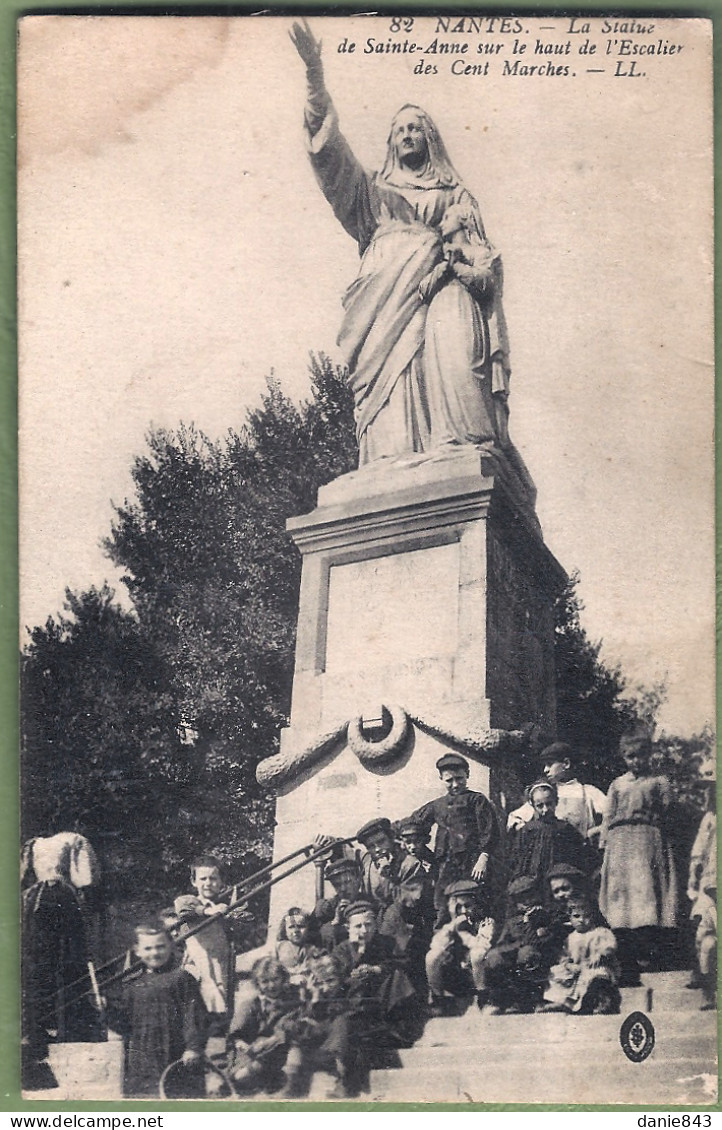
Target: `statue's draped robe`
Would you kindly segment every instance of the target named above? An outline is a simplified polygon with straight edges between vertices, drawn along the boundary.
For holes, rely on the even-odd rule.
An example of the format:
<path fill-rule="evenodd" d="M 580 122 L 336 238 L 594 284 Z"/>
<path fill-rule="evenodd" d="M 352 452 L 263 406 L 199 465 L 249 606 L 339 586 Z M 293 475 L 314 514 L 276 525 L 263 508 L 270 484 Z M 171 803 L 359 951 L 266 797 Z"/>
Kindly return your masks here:
<path fill-rule="evenodd" d="M 348 365 L 355 404 L 361 464 L 383 457 L 427 451 L 444 443 L 476 443 L 495 438 L 491 360 L 506 356 L 506 337 L 499 295 L 491 298 L 484 308 L 459 280 L 449 281 L 427 306 L 420 297 L 419 284 L 444 257 L 439 225 L 448 207 L 461 205 L 475 216 L 480 238 L 484 233 L 476 202 L 460 183 L 446 184 L 432 170 L 417 178 L 413 172 L 396 167 L 388 176 L 363 170 L 339 129 L 335 112 L 328 102 L 320 113 L 306 112 L 309 151 L 318 182 L 345 230 L 357 241 L 362 257 L 359 274 L 346 293 L 339 342 Z"/>

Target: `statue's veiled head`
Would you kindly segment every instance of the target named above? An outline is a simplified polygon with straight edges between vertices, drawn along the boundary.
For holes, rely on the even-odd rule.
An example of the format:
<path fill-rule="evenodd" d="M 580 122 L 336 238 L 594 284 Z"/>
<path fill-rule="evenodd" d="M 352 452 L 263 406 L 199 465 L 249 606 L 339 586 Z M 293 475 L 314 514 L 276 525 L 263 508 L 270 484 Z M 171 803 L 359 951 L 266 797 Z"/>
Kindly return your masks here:
<path fill-rule="evenodd" d="M 393 180 L 393 172 L 406 168 L 448 185 L 458 184 L 460 179 L 450 161 L 442 140 L 431 117 L 421 108 L 413 104 L 404 104 L 393 118 L 387 142 L 387 156 L 382 172 L 383 176 Z"/>

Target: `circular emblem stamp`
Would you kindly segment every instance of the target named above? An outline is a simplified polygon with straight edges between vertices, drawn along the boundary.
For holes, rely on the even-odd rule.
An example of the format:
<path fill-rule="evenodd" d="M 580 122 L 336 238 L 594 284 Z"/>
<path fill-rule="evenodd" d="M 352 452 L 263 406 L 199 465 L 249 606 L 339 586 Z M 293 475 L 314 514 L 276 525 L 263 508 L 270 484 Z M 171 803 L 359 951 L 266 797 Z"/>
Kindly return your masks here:
<path fill-rule="evenodd" d="M 624 1020 L 620 1030 L 620 1041 L 622 1049 L 629 1060 L 636 1063 L 644 1061 L 651 1053 L 655 1044 L 655 1032 L 653 1024 L 647 1015 L 637 1010 Z"/>

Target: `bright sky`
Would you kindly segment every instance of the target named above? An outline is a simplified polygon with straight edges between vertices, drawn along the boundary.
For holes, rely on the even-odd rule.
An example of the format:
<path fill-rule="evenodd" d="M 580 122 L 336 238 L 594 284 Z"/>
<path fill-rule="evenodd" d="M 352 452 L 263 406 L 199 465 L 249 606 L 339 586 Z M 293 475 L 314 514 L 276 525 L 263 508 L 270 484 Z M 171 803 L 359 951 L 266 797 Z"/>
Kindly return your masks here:
<path fill-rule="evenodd" d="M 273 367 L 294 397 L 305 394 L 308 350 L 324 350 L 336 358 L 342 293 L 358 269 L 357 251 L 321 196 L 305 158 L 301 129 L 305 77 L 282 18 L 116 18 L 45 16 L 22 21 L 20 57 L 21 622 L 38 624 L 61 606 L 64 588 L 118 581 L 99 546 L 112 520 L 111 498 L 121 503 L 131 488 L 129 469 L 149 427 L 193 422 L 214 437 L 240 425 Z M 365 38 L 390 39 L 388 19 L 313 19 L 324 46 L 327 83 L 354 151 L 369 168 L 381 166 L 390 117 L 407 100 L 429 111 L 466 186 L 479 201 L 489 238 L 503 252 L 512 366 L 512 436 L 538 484 L 538 510 L 547 542 L 566 570 L 581 569 L 586 628 L 634 682 L 668 677 L 667 728 L 689 733 L 714 715 L 711 43 L 704 21 L 658 21 L 660 38 L 685 45 L 675 56 L 644 59 L 645 77 L 627 78 L 585 72 L 590 60 L 571 56 L 577 78 L 504 76 L 497 60 L 487 76 L 452 76 L 444 59 L 437 75 L 413 75 L 414 56 L 363 54 Z M 526 41 L 533 45 L 541 22 L 558 26 L 545 39 L 564 46 L 567 20 L 524 20 Z M 429 44 L 436 20 L 417 21 L 412 39 Z M 353 56 L 336 50 L 344 35 L 360 43 Z M 595 41 L 606 44 L 599 19 L 592 21 Z"/>

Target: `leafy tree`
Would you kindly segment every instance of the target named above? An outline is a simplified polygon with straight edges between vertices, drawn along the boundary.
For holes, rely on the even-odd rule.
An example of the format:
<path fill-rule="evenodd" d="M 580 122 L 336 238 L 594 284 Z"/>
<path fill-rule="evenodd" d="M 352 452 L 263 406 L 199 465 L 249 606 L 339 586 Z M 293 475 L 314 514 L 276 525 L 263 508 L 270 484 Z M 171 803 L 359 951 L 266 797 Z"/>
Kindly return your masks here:
<path fill-rule="evenodd" d="M 555 605 L 555 663 L 557 694 L 557 736 L 574 746 L 582 755 L 590 779 L 604 789 L 619 771 L 618 748 L 621 734 L 640 716 L 633 702 L 625 697 L 626 683 L 619 667 L 609 667 L 598 657 L 603 643 L 590 640 L 580 620 L 584 605 L 578 595 L 579 573 L 573 572 Z"/>
<path fill-rule="evenodd" d="M 250 413 L 244 429 L 215 444 L 192 428 L 181 427 L 176 433 L 156 432 L 148 437 L 149 452 L 136 460 L 133 470 L 136 499 L 116 508 L 116 520 L 105 544 L 109 557 L 126 572 L 123 578 L 138 616 L 168 671 L 178 715 L 191 721 L 206 755 L 221 772 L 232 764 L 238 784 L 255 796 L 255 766 L 275 750 L 290 704 L 301 559 L 285 529 L 286 518 L 313 509 L 319 486 L 356 465 L 352 404 L 344 374 L 323 357 L 311 357 L 311 400 L 296 408 L 272 376 L 259 409 Z"/>
<path fill-rule="evenodd" d="M 716 741 L 714 732 L 710 724 L 706 724 L 702 729 L 687 739 L 663 733 L 654 743 L 652 765 L 656 772 L 662 773 L 669 777 L 677 797 L 680 802 L 703 810 L 705 795 L 700 772 L 705 762 L 715 762 Z"/>
<path fill-rule="evenodd" d="M 301 560 L 284 528 L 287 517 L 313 509 L 318 486 L 357 465 L 351 399 L 344 373 L 323 356 L 311 358 L 311 395 L 305 404 L 294 406 L 272 376 L 259 408 L 249 414 L 245 427 L 215 443 L 192 427 L 150 433 L 146 451 L 133 462 L 134 497 L 116 508 L 116 518 L 105 544 L 109 557 L 122 568 L 133 611 L 124 611 L 108 588 L 66 595 L 65 612 L 32 631 L 23 659 L 24 836 L 75 826 L 103 846 L 117 895 L 127 874 L 138 877 L 138 861 L 143 859 L 143 881 L 150 895 L 185 880 L 184 863 L 198 850 L 213 850 L 247 874 L 269 853 L 272 804 L 255 782 L 256 763 L 274 752 L 289 709 Z"/>
<path fill-rule="evenodd" d="M 613 778 L 625 770 L 619 754 L 619 741 L 625 730 L 642 722 L 654 738 L 660 709 L 666 698 L 666 686 L 663 680 L 650 686 L 629 687 L 619 666 L 609 667 L 599 658 L 602 643 L 590 641 L 581 623 L 582 603 L 578 595 L 579 574 L 575 572 L 555 605 L 555 659 L 557 686 L 557 727 L 559 739 L 567 741 L 581 751 L 590 780 L 606 789 Z M 653 770 L 669 777 L 678 803 L 687 809 L 700 809 L 705 792 L 700 788 L 700 766 L 703 760 L 714 757 L 715 739 L 711 725 L 706 724 L 700 732 L 686 739 L 662 733 L 653 741 Z"/>
<path fill-rule="evenodd" d="M 156 794 L 159 809 L 172 802 L 171 792 L 180 788 L 192 767 L 178 758 L 171 702 L 154 658 L 143 639 L 136 618 L 114 602 L 112 590 L 106 586 L 77 595 L 67 590 L 64 612 L 32 631 L 22 662 L 23 715 L 22 742 L 23 759 L 22 824 L 24 837 L 75 828 L 96 842 L 109 831 L 128 826 L 130 813 L 142 811 L 150 792 Z M 159 845 L 153 834 L 156 823 L 136 828 L 146 839 L 149 858 L 157 858 Z M 168 793 L 158 787 L 168 783 Z"/>

